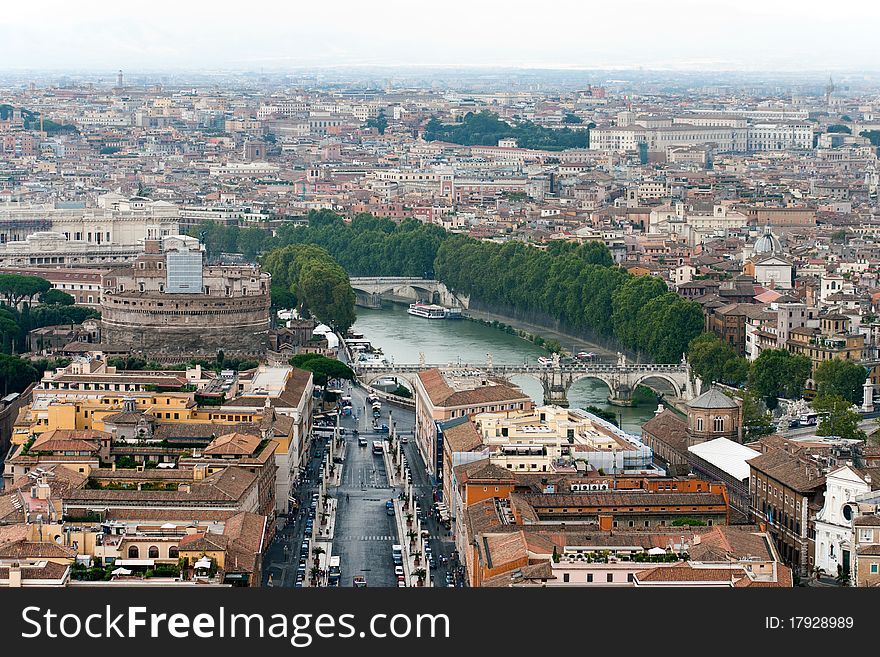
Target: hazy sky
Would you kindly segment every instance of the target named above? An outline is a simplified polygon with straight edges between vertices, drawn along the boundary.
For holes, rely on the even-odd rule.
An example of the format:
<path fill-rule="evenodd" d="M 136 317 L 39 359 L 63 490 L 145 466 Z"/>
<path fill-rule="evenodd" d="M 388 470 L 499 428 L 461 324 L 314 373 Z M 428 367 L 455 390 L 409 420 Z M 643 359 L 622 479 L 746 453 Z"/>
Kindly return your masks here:
<path fill-rule="evenodd" d="M 153 0 L 146 2 L 83 0 L 42 0 L 38 3 L 5 1 L 0 12 L 0 70 L 44 69 L 109 71 L 120 68 L 130 71 L 246 69 L 280 70 L 301 67 L 371 65 L 502 66 L 572 68 L 609 68 L 641 66 L 645 68 L 723 70 L 880 70 L 878 38 L 880 2 L 860 0 L 838 3 L 815 0 L 527 0 L 449 0 L 425 2 L 418 0 L 212 0 Z"/>

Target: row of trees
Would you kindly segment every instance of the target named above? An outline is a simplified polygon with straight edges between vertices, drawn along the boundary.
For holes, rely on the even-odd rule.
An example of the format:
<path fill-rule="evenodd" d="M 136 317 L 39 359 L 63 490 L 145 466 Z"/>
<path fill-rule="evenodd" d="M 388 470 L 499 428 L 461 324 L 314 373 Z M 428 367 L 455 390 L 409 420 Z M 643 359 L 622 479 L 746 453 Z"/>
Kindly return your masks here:
<path fill-rule="evenodd" d="M 573 130 L 569 128 L 556 129 L 543 127 L 528 121 L 512 126 L 499 118 L 498 114 L 488 111 L 476 113 L 468 112 L 460 123 L 443 124 L 434 117 L 426 124 L 423 136 L 426 141 L 436 140 L 464 145 L 496 145 L 500 139 L 515 138 L 520 148 L 555 151 L 573 148 L 586 148 L 589 144 L 589 130 Z M 566 123 L 574 123 L 570 118 Z"/>
<path fill-rule="evenodd" d="M 254 261 L 258 255 L 273 246 L 273 239 L 271 234 L 267 229 L 255 226 L 240 227 L 233 224 L 223 224 L 212 221 L 203 221 L 197 226 L 192 227 L 187 233 L 191 236 L 197 238 L 204 244 L 207 258 L 212 259 L 223 253 L 242 253 L 247 260 Z"/>
<path fill-rule="evenodd" d="M 386 218 L 378 218 L 366 213 L 358 215 L 349 223 L 344 222 L 341 217 L 330 211 L 310 211 L 308 226 L 285 225 L 280 229 L 275 239 L 278 246 L 294 244 L 313 244 L 323 247 L 351 276 L 395 276 L 430 277 L 433 273 L 433 264 L 440 245 L 449 235 L 442 227 L 422 223 L 414 219 L 408 219 L 398 223 Z"/>
<path fill-rule="evenodd" d="M 272 293 L 274 306 L 283 301 L 287 307 L 298 307 L 302 316 L 313 316 L 337 331 L 347 331 L 355 321 L 354 305 L 356 297 L 349 283 L 348 274 L 323 248 L 308 244 L 294 244 L 272 250 L 262 258 L 261 265 L 273 276 Z"/>
<path fill-rule="evenodd" d="M 626 346 L 649 355 L 658 362 L 677 362 L 687 350 L 688 342 L 700 333 L 703 322 L 700 306 L 669 291 L 660 279 L 633 276 L 623 269 L 614 266 L 608 249 L 600 242 L 583 243 L 557 242 L 543 250 L 518 242 L 501 244 L 479 241 L 463 236 L 451 236 L 441 244 L 435 263 L 435 275 L 453 290 L 472 295 L 486 303 L 510 307 L 521 311 L 542 313 L 561 320 L 569 331 L 601 337 L 616 337 Z"/>
<path fill-rule="evenodd" d="M 432 274 L 433 262 L 440 244 L 447 234 L 442 227 L 425 224 L 414 219 L 408 219 L 398 224 L 390 219 L 380 219 L 366 213 L 360 214 L 348 223 L 330 210 L 310 211 L 307 225 L 285 224 L 273 235 L 267 230 L 257 227 L 237 227 L 206 221 L 190 230 L 191 235 L 203 241 L 209 258 L 224 253 L 242 253 L 248 260 L 255 260 L 257 256 L 277 248 L 297 244 L 310 244 L 322 247 L 351 275 L 395 275 L 420 277 Z"/>

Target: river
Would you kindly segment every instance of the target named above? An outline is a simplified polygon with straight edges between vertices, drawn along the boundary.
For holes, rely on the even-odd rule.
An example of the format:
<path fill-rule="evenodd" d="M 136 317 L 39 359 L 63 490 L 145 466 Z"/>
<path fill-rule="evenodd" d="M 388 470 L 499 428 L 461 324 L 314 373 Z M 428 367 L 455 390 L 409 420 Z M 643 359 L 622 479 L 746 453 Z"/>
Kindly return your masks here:
<path fill-rule="evenodd" d="M 395 363 L 418 363 L 420 352 L 424 353 L 426 363 L 469 363 L 475 365 L 485 365 L 487 354 L 491 353 L 495 364 L 521 364 L 525 362 L 535 363 L 538 356 L 548 356 L 547 352 L 524 339 L 476 322 L 468 321 L 431 320 L 409 315 L 404 305 L 385 302 L 381 310 L 357 308 L 357 319 L 353 327 Z M 581 379 L 573 384 L 568 394 L 570 406 L 582 408 L 592 405 L 615 412 L 625 430 L 639 435 L 641 425 L 654 414 L 655 406 L 619 407 L 607 404 L 608 388 L 603 382 L 593 379 Z M 543 392 L 540 382 L 528 376 L 517 376 L 512 380 L 538 403 L 542 403 Z"/>

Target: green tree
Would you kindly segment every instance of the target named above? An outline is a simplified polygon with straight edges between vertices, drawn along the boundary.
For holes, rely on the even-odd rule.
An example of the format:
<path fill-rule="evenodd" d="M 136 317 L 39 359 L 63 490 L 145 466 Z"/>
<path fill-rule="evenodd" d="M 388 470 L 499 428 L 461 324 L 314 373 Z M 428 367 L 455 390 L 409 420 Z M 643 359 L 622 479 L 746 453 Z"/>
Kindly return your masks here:
<path fill-rule="evenodd" d="M 724 389 L 725 394 L 740 399 L 742 404 L 742 424 L 743 442 L 751 442 L 774 432 L 773 418 L 763 403 L 750 389 L 739 389 L 735 393 Z"/>
<path fill-rule="evenodd" d="M 35 368 L 21 358 L 0 352 L 0 381 L 2 381 L 2 387 L 4 396 L 13 392 L 22 392 L 32 383 L 38 379 L 39 374 Z"/>
<path fill-rule="evenodd" d="M 818 395 L 836 395 L 844 398 L 853 404 L 861 404 L 863 399 L 863 386 L 869 372 L 863 366 L 852 361 L 840 359 L 832 359 L 822 363 L 815 371 L 813 378 L 817 385 Z"/>
<path fill-rule="evenodd" d="M 765 400 L 770 408 L 774 408 L 778 397 L 796 399 L 801 397 L 806 381 L 811 372 L 811 361 L 806 357 L 799 354 L 793 354 L 783 349 L 768 349 L 763 351 L 752 364 L 749 374 L 748 383 L 749 388 Z"/>
<path fill-rule="evenodd" d="M 874 147 L 880 147 L 880 130 L 868 130 L 860 132 L 860 136 L 867 138 Z"/>
<path fill-rule="evenodd" d="M 354 372 L 347 366 L 339 360 L 333 359 L 317 354 L 298 354 L 289 359 L 289 365 L 312 372 L 315 385 L 326 386 L 329 379 L 340 379 L 354 381 Z"/>
<path fill-rule="evenodd" d="M 388 122 L 384 110 L 379 110 L 377 116 L 368 120 L 365 125 L 369 128 L 376 128 L 381 135 L 384 135 L 388 125 Z"/>
<path fill-rule="evenodd" d="M 828 126 L 827 131 L 829 133 L 839 133 L 852 134 L 852 130 L 848 126 L 841 124 L 833 124 Z"/>
<path fill-rule="evenodd" d="M 739 386 L 747 380 L 749 367 L 748 359 L 738 357 L 733 347 L 729 344 L 720 340 L 714 333 L 703 333 L 691 341 L 688 347 L 688 360 L 694 373 L 705 383 L 720 382 L 730 385 Z"/>
<path fill-rule="evenodd" d="M 270 289 L 271 306 L 276 309 L 291 309 L 297 307 L 297 302 L 296 295 L 288 288 L 273 283 Z"/>
<path fill-rule="evenodd" d="M 75 304 L 75 298 L 71 295 L 60 290 L 55 289 L 51 289 L 39 295 L 40 304 L 41 303 L 49 305 L 71 305 Z"/>
<path fill-rule="evenodd" d="M 816 434 L 822 436 L 837 436 L 844 439 L 867 440 L 867 435 L 859 426 L 861 415 L 853 409 L 850 401 L 838 395 L 829 394 L 817 396 L 812 403 L 814 410 L 822 416 Z"/>
<path fill-rule="evenodd" d="M 15 307 L 22 301 L 26 299 L 31 302 L 34 297 L 43 293 L 48 292 L 51 288 L 51 283 L 43 278 L 32 276 L 25 276 L 17 274 L 0 274 L 0 297 L 4 298 L 10 306 Z"/>
<path fill-rule="evenodd" d="M 575 114 L 570 113 L 566 113 L 563 117 L 562 122 L 568 124 L 579 124 L 583 123 L 583 119 Z"/>

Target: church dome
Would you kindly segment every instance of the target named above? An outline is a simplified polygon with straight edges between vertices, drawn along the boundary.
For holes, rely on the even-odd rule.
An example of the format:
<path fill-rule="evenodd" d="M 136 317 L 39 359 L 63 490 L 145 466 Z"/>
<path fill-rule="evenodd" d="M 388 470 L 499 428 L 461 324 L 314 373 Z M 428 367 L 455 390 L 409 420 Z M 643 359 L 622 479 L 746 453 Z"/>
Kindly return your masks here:
<path fill-rule="evenodd" d="M 782 253 L 782 248 L 781 243 L 777 237 L 771 232 L 769 222 L 765 227 L 764 233 L 758 237 L 754 244 L 752 253 L 756 255 L 766 255 Z"/>

